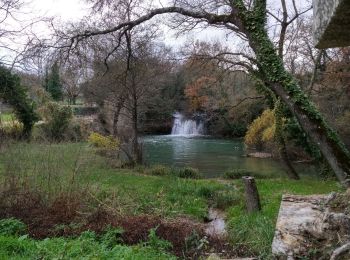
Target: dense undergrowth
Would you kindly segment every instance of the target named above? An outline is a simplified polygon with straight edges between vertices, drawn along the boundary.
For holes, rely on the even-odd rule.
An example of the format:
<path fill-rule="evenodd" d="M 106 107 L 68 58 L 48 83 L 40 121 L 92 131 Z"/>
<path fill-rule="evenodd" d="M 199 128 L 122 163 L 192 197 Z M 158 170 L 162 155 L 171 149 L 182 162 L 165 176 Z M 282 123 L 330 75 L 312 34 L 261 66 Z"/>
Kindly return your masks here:
<path fill-rule="evenodd" d="M 204 236 L 203 226 L 207 216 L 209 207 L 219 208 L 227 213 L 229 247 L 224 248 L 228 256 L 259 256 L 263 259 L 270 259 L 272 240 L 281 197 L 284 193 L 307 194 L 326 193 L 340 189 L 335 181 L 323 181 L 305 178 L 301 181 L 292 181 L 284 179 L 258 179 L 257 184 L 261 197 L 263 209 L 261 213 L 247 215 L 244 208 L 243 189 L 240 180 L 211 180 L 186 178 L 193 173 L 188 173 L 182 178 L 163 166 L 156 166 L 152 168 L 125 169 L 113 168 L 107 159 L 96 154 L 94 149 L 85 143 L 40 144 L 30 143 L 21 143 L 2 148 L 0 159 L 1 184 L 0 219 L 14 217 L 24 222 L 27 227 L 26 232 L 29 236 L 0 234 L 0 258 L 32 258 L 36 255 L 46 258 L 72 258 L 76 255 L 100 259 L 115 258 L 136 259 L 140 256 L 147 257 L 139 259 L 170 259 L 172 254 L 178 257 L 197 257 L 205 252 L 223 250 L 224 240 Z M 100 239 L 108 227 L 122 228 L 121 242 L 107 248 Z M 156 237 L 170 242 L 173 246 L 167 247 L 168 253 L 156 246 L 155 248 L 147 244 L 153 229 Z M 233 172 L 234 178 L 242 172 Z M 79 253 L 83 247 L 85 254 Z"/>
<path fill-rule="evenodd" d="M 85 231 L 78 236 L 73 238 L 67 238 L 61 237 L 53 238 L 49 238 L 42 240 L 35 240 L 29 237 L 26 233 L 25 224 L 15 219 L 5 219 L 0 221 L 0 259 L 73 259 L 71 258 L 101 259 L 177 259 L 166 251 L 171 245 L 166 241 L 159 239 L 153 229 L 149 234 L 148 241 L 134 246 L 129 246 L 123 245 L 120 236 L 123 230 L 110 228 L 102 234 L 98 235 L 92 231 Z"/>

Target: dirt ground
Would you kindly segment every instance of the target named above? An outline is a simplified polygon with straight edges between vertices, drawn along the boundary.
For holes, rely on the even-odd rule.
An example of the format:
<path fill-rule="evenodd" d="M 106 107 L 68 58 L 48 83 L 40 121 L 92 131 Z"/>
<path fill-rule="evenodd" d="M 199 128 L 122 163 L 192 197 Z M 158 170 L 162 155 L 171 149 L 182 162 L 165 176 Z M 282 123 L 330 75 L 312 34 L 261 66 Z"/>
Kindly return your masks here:
<path fill-rule="evenodd" d="M 29 234 L 32 238 L 39 239 L 62 236 L 66 237 L 77 236 L 83 232 L 89 230 L 94 231 L 99 234 L 105 231 L 109 226 L 123 228 L 122 239 L 123 243 L 129 245 L 134 245 L 148 240 L 148 236 L 151 229 L 156 229 L 157 236 L 170 242 L 173 246 L 170 252 L 180 257 L 184 257 L 188 259 L 195 259 L 200 256 L 207 255 L 214 253 L 226 257 L 231 257 L 239 255 L 239 249 L 233 249 L 224 237 L 209 237 L 205 233 L 205 224 L 190 219 L 186 217 L 179 217 L 175 219 L 167 219 L 152 215 L 125 216 L 116 214 L 102 207 L 92 208 L 89 213 L 87 210 L 88 206 L 78 200 L 79 196 L 62 196 L 53 201 L 51 204 L 45 203 L 43 199 L 34 194 L 28 193 L 12 192 L 8 194 L 2 194 L 0 200 L 0 219 L 12 217 L 16 218 L 22 221 L 27 225 Z"/>

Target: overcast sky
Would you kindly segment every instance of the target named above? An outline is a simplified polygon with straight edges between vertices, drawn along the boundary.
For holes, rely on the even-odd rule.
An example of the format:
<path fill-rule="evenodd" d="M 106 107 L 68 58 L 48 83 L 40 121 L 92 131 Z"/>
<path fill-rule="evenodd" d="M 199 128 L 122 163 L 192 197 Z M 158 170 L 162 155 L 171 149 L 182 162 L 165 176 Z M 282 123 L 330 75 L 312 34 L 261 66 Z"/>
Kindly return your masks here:
<path fill-rule="evenodd" d="M 55 25 L 69 21 L 70 22 L 78 21 L 83 17 L 89 13 L 89 5 L 83 0 L 26 0 L 30 2 L 25 9 L 25 15 L 21 15 L 26 19 L 44 17 L 55 17 Z M 219 41 L 223 45 L 232 45 L 232 36 L 228 37 L 224 31 L 213 28 L 211 28 L 201 31 L 198 30 L 176 38 L 174 31 L 168 30 L 164 25 L 164 43 L 176 49 L 187 42 L 191 42 L 195 40 L 210 41 Z M 37 24 L 34 30 L 38 37 L 44 37 L 50 34 L 50 32 L 45 24 Z M 269 0 L 270 9 L 279 9 L 280 0 Z M 9 45 L 14 46 L 18 43 L 23 42 L 20 35 L 17 35 Z M 4 56 L 8 55 L 8 50 L 0 47 L 0 59 Z M 297 0 L 297 4 L 302 6 L 310 0 Z M 161 2 L 166 6 L 167 0 L 155 0 L 156 3 Z M 9 27 L 13 26 L 13 21 L 6 25 L 2 24 L 2 26 Z"/>
<path fill-rule="evenodd" d="M 49 16 L 56 17 L 64 22 L 65 21 L 77 21 L 89 12 L 89 7 L 84 0 L 32 0 L 32 5 L 28 8 L 32 8 L 34 14 L 44 16 Z M 219 31 L 215 29 L 204 30 L 195 32 L 178 37 L 175 38 L 173 31 L 166 30 L 164 27 L 165 33 L 164 40 L 166 44 L 176 48 L 182 45 L 187 41 L 196 40 L 196 39 L 210 41 L 214 41 L 219 39 L 225 41 L 226 38 L 224 33 Z M 167 3 L 167 0 L 159 0 L 163 3 Z"/>
<path fill-rule="evenodd" d="M 83 1 L 77 0 L 32 0 L 31 6 L 34 12 L 42 15 L 62 17 L 62 20 L 70 21 L 73 20 L 78 20 L 86 14 L 88 6 Z"/>

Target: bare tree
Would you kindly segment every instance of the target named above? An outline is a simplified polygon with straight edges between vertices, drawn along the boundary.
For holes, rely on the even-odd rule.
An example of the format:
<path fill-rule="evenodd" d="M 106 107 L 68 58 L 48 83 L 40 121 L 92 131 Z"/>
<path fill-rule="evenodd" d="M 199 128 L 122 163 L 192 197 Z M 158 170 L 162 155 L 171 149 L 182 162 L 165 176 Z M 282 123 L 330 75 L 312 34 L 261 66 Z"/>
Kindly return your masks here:
<path fill-rule="evenodd" d="M 168 7 L 152 8 L 147 8 L 140 6 L 135 14 L 130 15 L 130 19 L 119 20 L 115 25 L 102 28 L 90 26 L 78 31 L 70 32 L 60 36 L 60 40 L 57 44 L 68 54 L 75 51 L 81 44 L 93 37 L 113 34 L 127 41 L 128 32 L 146 23 L 156 16 L 164 14 L 178 14 L 177 19 L 181 16 L 180 25 L 185 27 L 205 24 L 217 28 L 227 29 L 230 33 L 235 33 L 241 40 L 245 40 L 254 54 L 255 62 L 249 67 L 244 67 L 257 78 L 257 86 L 273 93 L 277 96 L 295 117 L 304 131 L 317 146 L 335 173 L 340 182 L 348 186 L 348 176 L 350 172 L 350 155 L 343 143 L 321 115 L 317 109 L 300 87 L 295 79 L 285 68 L 282 60 L 276 51 L 266 29 L 266 0 L 245 1 L 241 0 L 230 1 L 226 0 L 216 1 L 194 1 L 176 1 Z M 118 43 L 113 50 L 117 49 Z"/>

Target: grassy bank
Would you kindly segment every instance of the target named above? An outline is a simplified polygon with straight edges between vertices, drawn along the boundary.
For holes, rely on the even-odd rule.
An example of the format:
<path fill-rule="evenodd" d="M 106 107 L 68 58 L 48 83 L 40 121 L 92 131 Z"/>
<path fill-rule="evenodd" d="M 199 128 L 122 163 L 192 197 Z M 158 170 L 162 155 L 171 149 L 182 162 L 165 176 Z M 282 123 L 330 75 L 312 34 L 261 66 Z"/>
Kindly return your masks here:
<path fill-rule="evenodd" d="M 236 194 L 231 185 L 221 184 L 213 180 L 194 180 L 177 178 L 173 176 L 147 176 L 130 169 L 119 169 L 112 168 L 106 159 L 97 155 L 91 147 L 84 143 L 73 144 L 44 145 L 40 144 L 23 144 L 15 145 L 2 154 L 0 161 L 0 168 L 4 174 L 25 177 L 26 181 L 39 190 L 45 190 L 49 196 L 53 197 L 70 189 L 76 189 L 78 184 L 80 188 L 88 188 L 94 198 L 114 208 L 121 213 L 128 214 L 153 214 L 168 217 L 172 217 L 184 214 L 191 216 L 197 219 L 203 219 L 207 214 L 209 202 L 225 207 L 225 203 L 236 202 Z M 16 157 L 16 164 L 11 163 Z"/>
<path fill-rule="evenodd" d="M 145 214 L 165 219 L 172 219 L 185 216 L 200 222 L 207 216 L 208 208 L 212 206 L 226 211 L 230 243 L 234 250 L 248 256 L 260 256 L 264 259 L 269 259 L 273 234 L 281 197 L 284 193 L 303 194 L 317 194 L 340 190 L 339 185 L 334 181 L 323 181 L 311 179 L 304 179 L 300 181 L 292 181 L 284 179 L 258 179 L 257 184 L 261 196 L 263 211 L 249 216 L 245 213 L 243 197 L 243 188 L 240 180 L 229 180 L 223 181 L 182 179 L 168 174 L 164 176 L 150 176 L 131 169 L 125 169 L 113 168 L 113 162 L 96 154 L 95 150 L 84 143 L 50 145 L 21 143 L 13 145 L 3 150 L 0 157 L 0 167 L 2 187 L 7 187 L 11 184 L 37 192 L 45 195 L 45 201 L 52 202 L 63 194 L 73 194 L 77 191 L 81 191 L 82 199 L 88 201 L 88 206 L 82 214 L 87 214 L 103 207 L 111 210 L 118 215 L 128 216 Z M 23 242 L 17 238 L 9 237 L 9 243 L 29 245 L 30 250 L 24 254 L 29 259 L 32 253 L 46 243 L 52 243 L 49 248 L 65 243 L 70 248 L 85 246 L 79 237 L 75 239 L 59 238 L 51 242 L 35 241 L 26 237 Z M 121 245 L 116 248 L 116 257 L 120 253 L 127 252 L 126 259 L 137 259 L 137 254 L 143 250 L 148 250 L 139 245 L 131 247 Z M 100 241 L 88 241 L 88 248 L 97 247 Z M 4 245 L 0 245 L 0 257 L 8 252 Z M 106 252 L 95 251 L 98 256 L 111 253 L 109 248 Z M 54 249 L 51 254 L 61 255 L 65 253 Z"/>

